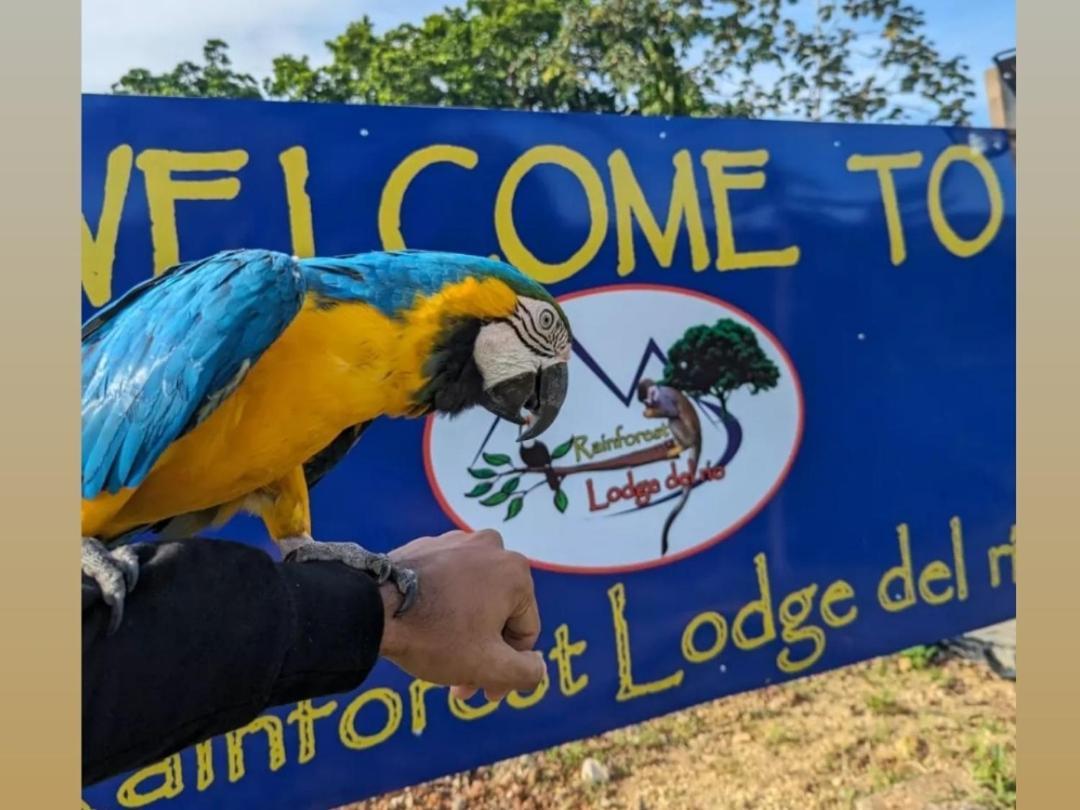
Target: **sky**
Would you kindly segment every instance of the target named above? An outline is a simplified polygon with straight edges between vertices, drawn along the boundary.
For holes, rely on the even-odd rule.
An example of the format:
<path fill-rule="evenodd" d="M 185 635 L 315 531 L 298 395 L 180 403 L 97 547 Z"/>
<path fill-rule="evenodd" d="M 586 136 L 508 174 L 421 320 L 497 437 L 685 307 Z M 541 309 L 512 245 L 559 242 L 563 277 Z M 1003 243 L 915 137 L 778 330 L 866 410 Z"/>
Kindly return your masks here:
<path fill-rule="evenodd" d="M 448 0 L 182 0 L 82 0 L 82 85 L 84 92 L 108 92 L 110 85 L 131 67 L 142 67 L 158 73 L 186 60 L 201 62 L 201 47 L 208 38 L 221 38 L 229 44 L 234 69 L 261 77 L 267 74 L 273 57 L 285 53 L 310 56 L 314 64 L 325 62 L 325 41 L 341 33 L 348 23 L 367 13 L 380 31 L 405 21 L 416 21 L 448 4 Z M 967 58 L 976 83 L 972 123 L 977 126 L 989 126 L 983 74 L 994 53 L 1016 46 L 1015 0 L 909 0 L 926 11 L 929 35 L 946 55 L 961 54 Z"/>

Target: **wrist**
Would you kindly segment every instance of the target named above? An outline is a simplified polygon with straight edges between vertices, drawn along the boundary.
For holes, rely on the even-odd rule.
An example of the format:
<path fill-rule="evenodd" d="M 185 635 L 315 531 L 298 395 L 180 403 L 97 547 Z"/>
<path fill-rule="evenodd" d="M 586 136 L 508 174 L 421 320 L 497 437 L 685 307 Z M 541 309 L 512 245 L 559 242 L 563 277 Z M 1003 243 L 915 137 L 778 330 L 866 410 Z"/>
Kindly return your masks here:
<path fill-rule="evenodd" d="M 395 585 L 389 581 L 379 586 L 379 591 L 382 601 L 384 618 L 383 623 L 383 631 L 379 651 L 379 656 L 392 659 L 400 653 L 402 644 L 400 622 L 394 615 L 403 598 Z"/>

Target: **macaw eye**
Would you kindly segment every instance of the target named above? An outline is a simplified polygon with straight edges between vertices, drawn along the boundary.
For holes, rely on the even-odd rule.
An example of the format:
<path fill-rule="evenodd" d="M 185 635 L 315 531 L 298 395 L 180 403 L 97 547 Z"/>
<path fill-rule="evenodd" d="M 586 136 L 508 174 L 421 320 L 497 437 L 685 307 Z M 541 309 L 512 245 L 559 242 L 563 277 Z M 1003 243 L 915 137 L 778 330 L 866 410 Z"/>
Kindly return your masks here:
<path fill-rule="evenodd" d="M 551 329 L 554 324 L 555 316 L 550 310 L 543 310 L 539 315 L 539 324 L 542 329 L 547 330 Z"/>

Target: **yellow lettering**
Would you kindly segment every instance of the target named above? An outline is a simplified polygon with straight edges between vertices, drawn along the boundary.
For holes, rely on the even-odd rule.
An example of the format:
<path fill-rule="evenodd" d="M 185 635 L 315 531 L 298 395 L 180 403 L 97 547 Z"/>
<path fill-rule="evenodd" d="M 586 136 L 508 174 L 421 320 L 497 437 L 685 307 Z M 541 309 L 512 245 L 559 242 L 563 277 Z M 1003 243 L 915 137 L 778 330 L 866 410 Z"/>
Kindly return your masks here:
<path fill-rule="evenodd" d="M 229 782 L 236 782 L 246 774 L 243 740 L 247 735 L 261 731 L 267 734 L 269 767 L 270 771 L 276 771 L 284 765 L 286 760 L 283 724 L 278 717 L 264 714 L 242 728 L 227 733 L 226 738 Z"/>
<path fill-rule="evenodd" d="M 458 698 L 454 697 L 452 693 L 448 692 L 448 702 L 451 714 L 459 719 L 467 721 L 478 719 L 490 714 L 496 710 L 500 704 L 500 701 L 486 701 L 480 706 L 474 707 L 467 702 Z"/>
<path fill-rule="evenodd" d="M 728 633 L 727 623 L 723 616 L 713 611 L 706 611 L 694 617 L 687 625 L 682 635 L 681 648 L 684 658 L 691 663 L 701 663 L 709 660 L 720 654 L 726 644 Z M 704 650 L 698 649 L 695 643 L 695 635 L 698 629 L 706 625 L 712 626 L 714 638 L 712 645 Z"/>
<path fill-rule="evenodd" d="M 637 218 L 642 232 L 661 266 L 667 268 L 672 264 L 681 222 L 685 219 L 690 243 L 692 267 L 696 271 L 704 270 L 708 266 L 710 258 L 690 154 L 686 149 L 678 151 L 673 159 L 675 170 L 666 224 L 662 232 L 622 149 L 614 151 L 608 159 L 611 174 L 616 215 L 619 255 L 617 271 L 620 276 L 629 275 L 636 267 L 633 227 L 633 219 Z"/>
<path fill-rule="evenodd" d="M 782 650 L 777 657 L 777 667 L 788 674 L 801 671 L 809 667 L 821 657 L 825 649 L 825 635 L 823 630 L 816 626 L 801 626 L 813 609 L 813 599 L 819 586 L 813 584 L 790 594 L 781 601 L 778 611 L 782 628 L 781 638 L 788 645 L 793 645 L 801 641 L 810 641 L 814 647 L 806 657 L 799 661 L 792 660 L 790 646 Z"/>
<path fill-rule="evenodd" d="M 406 191 L 417 175 L 428 166 L 438 163 L 450 163 L 469 170 L 474 169 L 478 162 L 478 154 L 473 150 L 457 146 L 440 144 L 422 148 L 410 154 L 393 170 L 383 190 L 378 211 L 378 226 L 381 242 L 385 250 L 400 250 L 406 247 L 401 230 L 401 211 Z"/>
<path fill-rule="evenodd" d="M 316 720 L 330 716 L 338 706 L 337 701 L 331 700 L 321 706 L 316 708 L 311 700 L 303 700 L 298 702 L 295 709 L 287 715 L 286 722 L 297 725 L 299 743 L 297 760 L 299 764 L 304 764 L 312 760 L 315 756 L 316 752 L 314 726 Z"/>
<path fill-rule="evenodd" d="M 765 553 L 758 553 L 754 559 L 760 598 L 744 605 L 737 614 L 732 626 L 732 636 L 737 647 L 744 650 L 753 650 L 775 639 L 776 633 L 767 568 L 767 559 Z M 759 613 L 762 618 L 762 634 L 756 638 L 748 638 L 744 630 L 745 621 L 754 613 Z"/>
<path fill-rule="evenodd" d="M 876 172 L 883 204 L 890 247 L 890 258 L 893 265 L 899 265 L 906 260 L 906 247 L 897 194 L 892 174 L 893 170 L 912 169 L 917 168 L 922 164 L 923 156 L 921 152 L 915 151 L 896 154 L 865 155 L 853 154 L 848 158 L 847 169 L 852 172 L 871 171 Z"/>
<path fill-rule="evenodd" d="M 897 528 L 898 540 L 900 548 L 901 564 L 886 571 L 879 582 L 877 594 L 879 602 L 884 609 L 890 612 L 897 612 L 912 606 L 916 602 L 911 556 L 909 530 L 907 524 L 900 524 Z M 888 591 L 889 586 L 895 579 L 900 579 L 904 587 L 904 596 L 894 599 Z"/>
<path fill-rule="evenodd" d="M 154 271 L 156 275 L 177 264 L 180 256 L 176 218 L 176 202 L 183 200 L 232 200 L 240 192 L 240 180 L 234 177 L 205 180 L 178 180 L 173 178 L 173 172 L 237 172 L 248 162 L 248 152 L 239 149 L 220 152 L 183 152 L 148 148 L 139 154 L 135 164 L 144 174 L 154 252 Z"/>
<path fill-rule="evenodd" d="M 88 300 L 94 307 L 103 306 L 111 297 L 111 281 L 120 221 L 129 184 L 133 160 L 133 149 L 124 143 L 112 150 L 108 156 L 102 205 L 98 220 L 97 234 L 92 234 L 84 214 L 82 219 L 81 244 L 82 283 Z"/>
<path fill-rule="evenodd" d="M 969 258 L 981 252 L 995 237 L 1002 223 L 1004 212 L 1003 194 L 999 181 L 991 165 L 980 152 L 966 145 L 954 145 L 943 150 L 931 168 L 927 193 L 928 207 L 932 226 L 941 243 L 953 254 L 962 258 Z M 953 230 L 944 213 L 941 196 L 941 186 L 946 170 L 956 161 L 968 162 L 977 170 L 983 181 L 989 198 L 990 210 L 988 221 L 980 233 L 972 239 L 966 241 Z"/>
<path fill-rule="evenodd" d="M 509 168 L 500 185 L 495 201 L 495 226 L 500 245 L 509 262 L 541 283 L 552 284 L 567 279 L 585 267 L 595 256 L 604 241 L 608 224 L 608 212 L 604 189 L 598 173 L 583 155 L 566 147 L 554 145 L 542 145 L 531 148 L 520 156 Z M 572 173 L 581 185 L 585 193 L 590 215 L 590 228 L 587 238 L 577 251 L 565 261 L 551 264 L 540 261 L 522 242 L 515 226 L 513 215 L 514 196 L 521 181 L 534 167 L 544 164 L 557 165 Z"/>
<path fill-rule="evenodd" d="M 776 250 L 738 252 L 735 245 L 733 222 L 730 208 L 729 193 L 735 190 L 761 190 L 765 184 L 765 175 L 762 171 L 727 174 L 724 169 L 732 168 L 763 167 L 767 162 L 770 156 L 767 150 L 758 150 L 734 152 L 714 150 L 707 150 L 703 153 L 701 161 L 707 172 L 714 208 L 718 244 L 716 266 L 721 271 L 767 267 L 788 267 L 798 264 L 800 250 L 797 245 Z"/>
<path fill-rule="evenodd" d="M 420 679 L 415 679 L 410 683 L 411 731 L 415 736 L 421 734 L 426 727 L 426 701 L 425 696 L 428 691 L 439 688 L 436 684 Z"/>
<path fill-rule="evenodd" d="M 679 669 L 667 677 L 650 682 L 638 684 L 633 681 L 629 629 L 625 616 L 626 598 L 625 587 L 622 583 L 618 583 L 607 590 L 612 609 L 615 632 L 619 687 L 616 696 L 616 701 L 623 701 L 663 691 L 680 685 L 684 676 L 683 670 Z"/>
<path fill-rule="evenodd" d="M 948 566 L 942 561 L 931 561 L 920 574 L 918 582 L 919 592 L 925 602 L 932 605 L 944 604 L 953 598 L 954 590 L 951 584 L 939 593 L 935 593 L 929 583 L 951 578 L 952 573 Z"/>
<path fill-rule="evenodd" d="M 526 695 L 522 695 L 516 690 L 509 692 L 506 699 L 508 704 L 513 708 L 518 709 L 526 709 L 538 703 L 546 694 L 550 686 L 550 679 L 547 670 L 545 669 L 542 681 L 532 692 Z"/>
<path fill-rule="evenodd" d="M 572 658 L 585 652 L 588 643 L 584 640 L 572 643 L 569 640 L 569 629 L 567 624 L 561 624 L 555 631 L 554 635 L 556 643 L 548 655 L 549 659 L 557 662 L 560 690 L 563 695 L 569 697 L 581 691 L 588 683 L 588 675 L 584 673 L 576 677 L 573 673 Z"/>
<path fill-rule="evenodd" d="M 122 807 L 131 808 L 142 807 L 162 799 L 170 799 L 180 795 L 183 789 L 181 758 L 179 754 L 174 754 L 159 762 L 139 770 L 126 779 L 117 790 L 117 801 Z M 142 782 L 159 776 L 162 781 L 156 788 L 143 792 L 139 789 Z"/>
<path fill-rule="evenodd" d="M 403 714 L 402 698 L 392 689 L 384 687 L 364 691 L 352 701 L 342 714 L 339 724 L 339 736 L 343 745 L 354 750 L 363 750 L 374 746 L 388 739 L 399 727 Z M 375 734 L 365 735 L 357 731 L 355 725 L 356 716 L 363 707 L 372 701 L 382 703 L 386 710 L 387 718 L 382 727 Z"/>
<path fill-rule="evenodd" d="M 1001 563 L 1002 558 L 1009 557 L 1011 581 L 1014 585 L 1016 581 L 1016 526 L 1010 528 L 1010 539 L 1008 543 L 991 547 L 988 552 L 991 586 L 996 588 L 1002 584 Z"/>
<path fill-rule="evenodd" d="M 962 527 L 959 517 L 953 517 L 950 521 L 951 542 L 957 583 L 957 595 L 960 601 L 966 600 L 968 593 L 968 586 L 965 557 L 964 559 Z"/>
<path fill-rule="evenodd" d="M 826 589 L 822 596 L 821 609 L 822 619 L 830 626 L 836 628 L 842 627 L 854 621 L 858 614 L 857 606 L 852 605 L 844 615 L 837 615 L 832 606 L 837 602 L 854 598 L 854 591 L 851 585 L 845 581 L 837 580 Z"/>
<path fill-rule="evenodd" d="M 309 172 L 306 150 L 301 146 L 295 146 L 280 153 L 279 160 L 282 167 L 285 181 L 292 249 L 294 255 L 303 258 L 315 256 L 311 201 L 306 189 Z"/>
<path fill-rule="evenodd" d="M 213 740 L 209 739 L 197 744 L 195 747 L 197 771 L 197 790 L 201 792 L 208 788 L 213 782 L 215 777 L 213 761 Z"/>

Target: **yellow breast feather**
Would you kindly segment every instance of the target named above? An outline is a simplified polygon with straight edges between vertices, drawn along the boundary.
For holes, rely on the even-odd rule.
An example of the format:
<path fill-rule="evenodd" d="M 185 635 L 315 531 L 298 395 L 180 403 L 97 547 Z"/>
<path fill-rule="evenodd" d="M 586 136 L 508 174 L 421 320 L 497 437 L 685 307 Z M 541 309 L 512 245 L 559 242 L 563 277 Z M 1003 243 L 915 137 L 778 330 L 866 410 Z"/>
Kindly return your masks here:
<path fill-rule="evenodd" d="M 350 426 L 382 416 L 403 416 L 415 413 L 413 396 L 426 382 L 424 366 L 447 320 L 459 317 L 502 318 L 516 306 L 516 293 L 501 280 L 468 278 L 428 297 L 417 298 L 412 307 L 391 317 L 363 302 L 340 302 L 326 308 L 309 296 L 300 313 L 252 368 L 240 385 L 207 419 L 168 448 L 139 487 L 118 497 L 102 495 L 83 506 L 83 535 L 110 536 L 146 524 L 240 500 L 288 476 Z"/>

